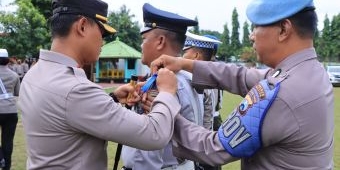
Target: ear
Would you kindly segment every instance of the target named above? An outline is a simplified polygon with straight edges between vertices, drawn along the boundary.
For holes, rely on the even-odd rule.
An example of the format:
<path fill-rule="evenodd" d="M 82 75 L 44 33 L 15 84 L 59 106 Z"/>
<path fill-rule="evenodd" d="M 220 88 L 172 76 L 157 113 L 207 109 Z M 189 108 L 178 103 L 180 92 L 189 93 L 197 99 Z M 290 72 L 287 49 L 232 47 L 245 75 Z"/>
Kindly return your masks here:
<path fill-rule="evenodd" d="M 292 34 L 293 28 L 291 21 L 289 19 L 285 19 L 281 21 L 279 26 L 280 28 L 279 37 L 279 41 L 281 42 L 285 40 Z"/>
<path fill-rule="evenodd" d="M 76 32 L 81 36 L 85 36 L 86 27 L 87 19 L 84 17 L 83 17 L 76 22 L 77 23 L 75 27 L 76 27 Z"/>
<path fill-rule="evenodd" d="M 200 60 L 200 53 L 199 52 L 195 52 L 195 55 L 194 59 L 196 60 Z"/>
<path fill-rule="evenodd" d="M 166 42 L 166 37 L 163 35 L 159 35 L 157 39 L 157 44 L 156 48 L 157 50 L 161 50 L 165 48 Z"/>

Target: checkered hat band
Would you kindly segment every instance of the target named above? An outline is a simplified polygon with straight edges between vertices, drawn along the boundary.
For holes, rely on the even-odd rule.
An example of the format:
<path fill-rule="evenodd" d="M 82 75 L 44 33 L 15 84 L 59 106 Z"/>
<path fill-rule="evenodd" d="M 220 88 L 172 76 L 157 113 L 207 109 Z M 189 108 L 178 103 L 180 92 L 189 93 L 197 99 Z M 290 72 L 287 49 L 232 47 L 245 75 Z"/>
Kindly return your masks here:
<path fill-rule="evenodd" d="M 209 48 L 213 49 L 214 47 L 214 43 L 210 42 L 201 41 L 193 40 L 186 40 L 185 42 L 185 46 L 190 46 L 202 48 Z"/>

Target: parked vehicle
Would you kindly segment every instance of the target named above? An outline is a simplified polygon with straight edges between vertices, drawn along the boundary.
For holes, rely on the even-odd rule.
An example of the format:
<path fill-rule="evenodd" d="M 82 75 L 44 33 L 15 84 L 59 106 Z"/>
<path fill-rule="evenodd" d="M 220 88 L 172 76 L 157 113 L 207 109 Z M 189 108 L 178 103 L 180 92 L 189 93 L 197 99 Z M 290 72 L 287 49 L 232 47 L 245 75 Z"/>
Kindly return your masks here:
<path fill-rule="evenodd" d="M 339 86 L 340 84 L 340 66 L 326 66 L 326 70 L 329 76 L 329 78 L 331 82 L 333 85 L 334 86 Z"/>

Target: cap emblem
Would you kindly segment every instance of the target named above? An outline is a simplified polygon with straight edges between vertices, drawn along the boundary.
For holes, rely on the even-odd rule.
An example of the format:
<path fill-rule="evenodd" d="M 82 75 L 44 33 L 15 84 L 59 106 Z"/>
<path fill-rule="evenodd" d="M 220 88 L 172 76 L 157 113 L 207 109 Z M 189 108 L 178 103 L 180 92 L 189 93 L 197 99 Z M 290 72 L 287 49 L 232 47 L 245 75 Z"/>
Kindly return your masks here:
<path fill-rule="evenodd" d="M 152 28 L 154 28 L 158 25 L 156 23 L 152 23 L 151 27 L 152 25 Z"/>

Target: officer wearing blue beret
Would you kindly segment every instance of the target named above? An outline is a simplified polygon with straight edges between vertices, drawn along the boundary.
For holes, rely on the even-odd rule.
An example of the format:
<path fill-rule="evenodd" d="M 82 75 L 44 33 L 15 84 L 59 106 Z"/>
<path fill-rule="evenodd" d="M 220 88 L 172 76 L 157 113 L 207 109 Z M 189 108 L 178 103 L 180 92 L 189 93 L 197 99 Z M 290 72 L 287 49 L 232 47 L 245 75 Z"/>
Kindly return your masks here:
<path fill-rule="evenodd" d="M 322 65 L 317 59 L 317 55 L 313 46 L 313 40 L 317 27 L 317 17 L 313 0 L 252 0 L 248 6 L 246 12 L 249 19 L 254 25 L 250 38 L 253 43 L 253 47 L 256 52 L 258 60 L 271 68 L 266 70 L 249 69 L 231 64 L 180 59 L 175 58 L 164 55 L 152 63 L 152 70 L 156 71 L 160 66 L 176 71 L 183 69 L 193 73 L 193 85 L 197 88 L 219 88 L 245 97 L 216 132 L 212 132 L 193 124 L 177 115 L 173 140 L 176 141 L 173 150 L 176 156 L 214 165 L 224 164 L 241 159 L 241 169 L 247 170 L 268 169 L 293 169 L 306 170 L 333 169 L 334 99 L 331 85 L 326 72 Z"/>
<path fill-rule="evenodd" d="M 162 69 L 158 74 L 157 81 L 159 93 L 150 112 L 147 116 L 137 114 L 123 107 L 118 103 L 132 104 L 141 99 L 134 88 L 129 84 L 118 87 L 110 96 L 99 86 L 88 80 L 82 66 L 89 63 L 93 63 L 98 59 L 104 36 L 115 33 L 115 29 L 107 24 L 107 14 L 108 4 L 100 0 L 52 0 L 52 6 L 53 14 L 51 18 L 52 43 L 50 50 L 41 50 L 39 60 L 25 76 L 22 82 L 19 94 L 19 106 L 22 116 L 22 120 L 25 131 L 25 138 L 27 142 L 27 170 L 46 169 L 55 170 L 59 169 L 68 170 L 107 170 L 107 141 L 111 141 L 129 145 L 140 149 L 153 150 L 161 149 L 169 143 L 173 132 L 174 118 L 180 110 L 180 105 L 175 95 L 177 90 L 177 79 L 174 73 L 166 69 Z M 130 100 L 126 99 L 129 93 L 133 96 Z M 0 105 L 0 112 L 4 108 Z"/>
<path fill-rule="evenodd" d="M 199 24 L 195 21 L 170 12 L 158 9 L 147 3 L 143 5 L 143 10 L 144 28 L 140 31 L 143 41 L 141 46 L 142 48 L 142 63 L 150 67 L 151 62 L 158 58 L 160 55 L 165 54 L 180 57 L 186 36 L 185 36 L 188 26 L 194 26 Z M 124 166 L 124 169 L 143 170 L 157 170 L 161 169 L 168 170 L 176 169 L 181 170 L 194 169 L 194 162 L 184 159 L 178 159 L 172 155 L 172 144 L 170 142 L 169 145 L 160 150 L 154 151 L 146 151 L 124 146 L 122 150 L 122 158 Z M 203 121 L 203 103 L 197 92 L 191 87 L 191 74 L 185 71 L 181 71 L 176 74 L 178 82 L 177 96 L 181 106 L 180 114 L 188 120 L 194 123 L 202 125 Z M 149 92 L 148 99 L 146 105 L 152 101 L 152 94 L 157 94 L 152 90 L 153 93 Z"/>

